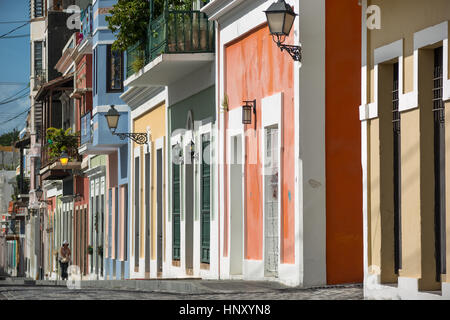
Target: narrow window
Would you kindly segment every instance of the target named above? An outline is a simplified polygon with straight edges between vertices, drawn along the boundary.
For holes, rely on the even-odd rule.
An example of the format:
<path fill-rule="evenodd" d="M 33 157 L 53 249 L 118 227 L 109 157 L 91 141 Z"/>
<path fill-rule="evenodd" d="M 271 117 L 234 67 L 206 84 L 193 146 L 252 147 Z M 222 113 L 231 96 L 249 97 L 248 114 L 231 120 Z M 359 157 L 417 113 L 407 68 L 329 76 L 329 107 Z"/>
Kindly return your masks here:
<path fill-rule="evenodd" d="M 139 268 L 140 246 L 140 157 L 135 157 L 134 168 L 135 172 L 134 173 L 134 179 L 135 177 L 134 184 L 135 182 L 134 189 L 134 198 L 135 204 L 134 209 L 135 207 L 134 214 L 135 224 L 134 228 L 135 232 L 134 252 L 135 262 L 135 268 Z"/>
<path fill-rule="evenodd" d="M 173 183 L 172 187 L 173 197 L 173 260 L 180 260 L 180 165 L 174 163 L 172 166 Z"/>
<path fill-rule="evenodd" d="M 119 231 L 119 198 L 118 187 L 116 187 L 115 189 L 114 187 L 115 200 L 114 204 L 115 208 L 114 207 L 115 215 L 115 231 L 114 229 L 115 237 L 115 260 L 119 260 L 120 255 L 119 244 L 119 236 L 120 238 Z"/>
<path fill-rule="evenodd" d="M 94 78 L 93 84 L 94 88 L 94 95 L 98 94 L 97 93 L 97 61 L 96 57 L 97 49 L 96 47 L 93 51 L 93 55 L 94 55 L 92 58 L 94 65 L 94 72 L 93 76 Z"/>
<path fill-rule="evenodd" d="M 398 274 L 401 267 L 401 150 L 400 137 L 401 129 L 400 124 L 399 101 L 399 66 L 397 62 L 393 66 L 393 89 L 392 93 L 393 117 L 393 136 L 394 154 L 393 156 L 394 178 L 394 247 L 395 273 Z"/>
<path fill-rule="evenodd" d="M 210 216 L 211 212 L 210 207 L 210 165 L 208 161 L 205 161 L 205 158 L 209 160 L 209 156 L 206 156 L 206 152 L 209 152 L 209 148 L 210 142 L 209 134 L 204 134 L 206 135 L 202 135 L 202 154 L 203 156 L 201 166 L 201 233 L 201 263 L 210 263 Z"/>
<path fill-rule="evenodd" d="M 123 53 L 121 52 L 112 50 L 112 46 L 107 44 L 107 92 L 123 92 Z"/>
<path fill-rule="evenodd" d="M 34 18 L 41 17 L 43 16 L 43 0 L 34 0 Z"/>
<path fill-rule="evenodd" d="M 41 79 L 43 76 L 43 66 L 42 64 L 43 56 L 42 57 L 43 52 L 42 47 L 43 49 L 42 42 L 43 41 L 35 41 L 34 44 L 34 63 L 35 77 L 38 78 L 38 81 L 41 81 L 46 79 Z"/>
<path fill-rule="evenodd" d="M 443 75 L 443 47 L 435 49 L 434 54 L 433 90 L 434 137 L 434 158 L 435 180 L 435 247 L 436 269 L 436 281 L 441 281 L 441 274 L 446 274 L 446 234 L 445 229 L 446 225 L 445 218 L 445 133 L 445 116 L 444 103 L 442 99 Z"/>
<path fill-rule="evenodd" d="M 123 187 L 124 189 L 123 208 L 124 212 L 124 242 L 123 249 L 124 259 L 127 260 L 127 256 L 128 252 L 127 250 L 128 240 L 127 242 L 128 236 L 128 185 L 126 185 Z"/>

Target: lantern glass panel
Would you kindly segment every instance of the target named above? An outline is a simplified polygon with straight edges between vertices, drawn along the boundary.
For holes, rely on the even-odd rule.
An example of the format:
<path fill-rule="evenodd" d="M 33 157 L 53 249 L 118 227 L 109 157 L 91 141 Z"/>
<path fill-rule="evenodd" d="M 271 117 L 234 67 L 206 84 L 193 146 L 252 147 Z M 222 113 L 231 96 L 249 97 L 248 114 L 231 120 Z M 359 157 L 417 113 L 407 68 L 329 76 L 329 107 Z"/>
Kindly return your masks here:
<path fill-rule="evenodd" d="M 283 34 L 287 36 L 289 35 L 295 18 L 295 15 L 292 13 L 286 13 L 284 19 Z"/>
<path fill-rule="evenodd" d="M 252 107 L 250 106 L 243 106 L 242 109 L 242 123 L 245 124 L 251 124 L 251 115 Z"/>
<path fill-rule="evenodd" d="M 118 122 L 120 115 L 112 106 L 111 108 L 105 116 L 106 118 L 109 129 L 114 132 L 116 130 L 118 123 Z"/>
<path fill-rule="evenodd" d="M 282 34 L 283 32 L 283 28 L 285 12 L 266 12 L 267 19 L 271 35 Z"/>

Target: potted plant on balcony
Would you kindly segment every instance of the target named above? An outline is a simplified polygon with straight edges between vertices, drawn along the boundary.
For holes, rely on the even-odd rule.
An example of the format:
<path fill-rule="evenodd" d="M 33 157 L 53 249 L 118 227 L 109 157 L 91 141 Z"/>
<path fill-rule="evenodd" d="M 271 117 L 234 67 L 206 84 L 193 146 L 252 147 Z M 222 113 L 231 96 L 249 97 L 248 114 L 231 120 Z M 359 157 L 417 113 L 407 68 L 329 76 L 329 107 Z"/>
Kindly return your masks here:
<path fill-rule="evenodd" d="M 137 48 L 135 55 L 135 59 L 132 64 L 133 71 L 136 73 L 140 71 L 145 65 L 145 56 L 144 52 L 141 48 Z"/>
<path fill-rule="evenodd" d="M 46 147 L 48 152 L 48 156 L 50 161 L 57 161 L 60 157 L 63 152 L 65 152 L 69 155 L 69 159 L 75 160 L 78 156 L 78 152 L 77 150 L 79 137 L 77 133 L 72 133 L 70 128 L 66 130 L 51 127 L 47 129 L 47 142 Z"/>
<path fill-rule="evenodd" d="M 91 245 L 90 244 L 87 248 L 87 250 L 89 255 L 93 255 L 93 246 Z"/>

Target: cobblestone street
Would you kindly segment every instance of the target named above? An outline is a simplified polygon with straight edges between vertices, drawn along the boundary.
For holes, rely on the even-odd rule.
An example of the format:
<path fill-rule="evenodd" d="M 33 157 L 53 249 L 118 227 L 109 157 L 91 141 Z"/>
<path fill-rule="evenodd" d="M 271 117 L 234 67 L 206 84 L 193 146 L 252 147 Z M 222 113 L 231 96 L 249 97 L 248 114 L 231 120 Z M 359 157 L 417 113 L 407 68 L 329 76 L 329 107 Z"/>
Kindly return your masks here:
<path fill-rule="evenodd" d="M 0 300 L 363 300 L 363 290 L 361 286 L 323 288 L 313 289 L 294 289 L 254 291 L 246 293 L 244 292 L 239 293 L 235 292 L 226 293 L 186 294 L 168 293 L 118 289 L 94 288 L 71 289 L 61 286 L 14 285 L 0 285 Z"/>

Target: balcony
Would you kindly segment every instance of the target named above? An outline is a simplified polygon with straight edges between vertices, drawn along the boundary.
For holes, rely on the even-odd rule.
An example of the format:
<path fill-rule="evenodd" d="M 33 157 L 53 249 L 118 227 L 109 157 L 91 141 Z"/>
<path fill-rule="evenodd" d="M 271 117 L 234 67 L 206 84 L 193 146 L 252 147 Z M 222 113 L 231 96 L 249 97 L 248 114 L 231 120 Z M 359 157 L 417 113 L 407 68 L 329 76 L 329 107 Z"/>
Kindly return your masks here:
<path fill-rule="evenodd" d="M 207 16 L 203 13 L 199 11 L 183 11 L 169 10 L 158 18 L 150 22 L 147 34 L 147 38 L 144 42 L 138 43 L 132 47 L 127 51 L 127 79 L 124 85 L 131 86 L 167 85 L 183 77 L 204 65 L 211 63 L 214 59 L 215 46 L 214 33 L 214 23 L 209 21 Z M 136 73 L 133 67 L 138 59 L 142 59 L 145 67 Z"/>
<path fill-rule="evenodd" d="M 59 158 L 51 157 L 49 149 L 49 143 L 46 143 L 41 150 L 41 168 L 40 172 L 42 180 L 61 180 L 71 175 L 73 170 L 77 170 L 81 169 L 82 158 L 79 154 L 77 148 L 67 150 L 69 157 L 69 162 L 64 166 L 59 162 Z"/>
<path fill-rule="evenodd" d="M 46 73 L 47 75 L 46 69 L 43 69 L 39 70 L 35 70 L 35 73 L 33 90 L 38 90 L 47 82 L 47 78 Z"/>

